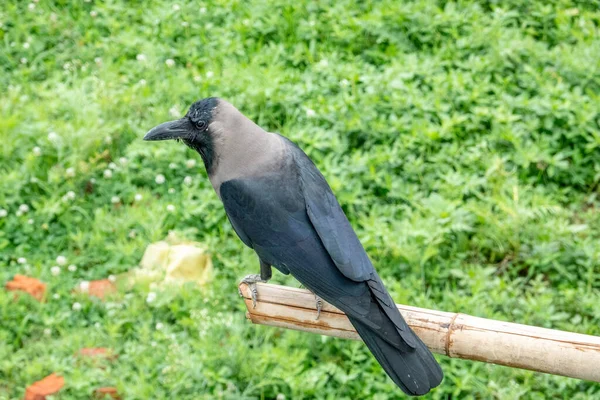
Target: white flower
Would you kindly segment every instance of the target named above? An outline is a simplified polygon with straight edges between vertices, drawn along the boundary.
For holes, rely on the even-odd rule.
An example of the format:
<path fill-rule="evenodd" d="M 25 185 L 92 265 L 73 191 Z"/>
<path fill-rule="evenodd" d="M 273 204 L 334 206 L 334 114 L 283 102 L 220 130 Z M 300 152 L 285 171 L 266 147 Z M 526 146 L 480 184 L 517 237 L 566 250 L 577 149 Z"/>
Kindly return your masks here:
<path fill-rule="evenodd" d="M 111 178 L 113 174 L 111 170 L 109 169 L 105 169 L 107 170 L 104 170 L 103 174 L 104 178 L 110 179 Z"/>
<path fill-rule="evenodd" d="M 28 61 L 27 58 L 24 57 L 20 58 L 21 65 L 22 64 L 27 64 Z"/>
<path fill-rule="evenodd" d="M 112 275 L 112 274 L 108 276 L 108 279 L 109 281 L 114 283 L 115 281 L 116 283 L 116 279 L 115 275 Z"/>
<path fill-rule="evenodd" d="M 82 309 L 82 305 L 78 302 L 74 302 L 76 303 L 73 303 L 72 308 L 74 311 L 80 311 Z"/>
<path fill-rule="evenodd" d="M 207 71 L 206 76 L 206 77 L 210 79 L 210 77 L 211 79 L 214 75 L 213 71 Z"/>
<path fill-rule="evenodd" d="M 169 164 L 169 168 L 172 169 L 176 169 L 178 168 L 177 164 L 172 162 L 172 163 Z"/>
<path fill-rule="evenodd" d="M 124 166 L 128 164 L 128 162 L 127 158 L 124 157 L 120 157 L 119 159 L 119 163 L 123 166 Z"/>
<path fill-rule="evenodd" d="M 201 7 L 200 9 L 200 13 L 206 13 L 207 10 L 206 7 Z"/>
<path fill-rule="evenodd" d="M 135 238 L 137 236 L 137 232 L 134 230 L 130 230 L 129 234 L 128 232 L 128 237 L 131 238 Z"/>
<path fill-rule="evenodd" d="M 309 26 L 314 27 L 316 23 L 314 20 L 310 20 L 312 21 L 309 21 Z"/>
<path fill-rule="evenodd" d="M 31 225 L 35 222 L 34 221 L 33 219 L 28 219 L 27 223 Z"/>
<path fill-rule="evenodd" d="M 65 70 L 69 70 L 72 66 L 73 65 L 69 62 L 68 62 L 64 64 L 63 65 L 63 69 Z"/>
<path fill-rule="evenodd" d="M 166 208 L 168 212 L 174 212 L 175 210 L 175 206 L 171 204 L 168 204 Z"/>
<path fill-rule="evenodd" d="M 177 4 L 173 4 L 172 8 L 174 11 L 178 11 L 180 10 L 180 6 Z"/>
<path fill-rule="evenodd" d="M 24 49 L 28 49 L 30 47 L 30 43 L 29 42 L 25 42 L 24 44 L 23 42 L 23 47 Z"/>
<path fill-rule="evenodd" d="M 174 118 L 180 117 L 179 116 L 180 114 L 176 106 L 174 106 L 169 109 L 169 114 Z"/>
<path fill-rule="evenodd" d="M 29 210 L 29 206 L 26 204 L 21 204 L 19 207 L 19 211 L 22 213 L 27 213 Z"/>
<path fill-rule="evenodd" d="M 117 166 L 114 162 L 110 162 L 112 163 L 109 163 L 108 168 L 113 169 L 111 170 L 115 170 L 117 167 Z"/>
<path fill-rule="evenodd" d="M 143 54 L 137 54 L 136 59 L 141 62 L 141 61 L 145 61 L 146 60 L 146 56 Z"/>
<path fill-rule="evenodd" d="M 92 18 L 96 18 L 98 14 L 97 11 L 93 10 L 91 11 L 89 12 L 91 13 L 89 13 Z"/>
<path fill-rule="evenodd" d="M 186 176 L 183 181 L 185 185 L 190 186 L 192 183 L 192 178 L 190 176 Z"/>
<path fill-rule="evenodd" d="M 141 79 L 138 83 L 140 84 L 138 85 L 144 86 L 148 83 L 147 82 L 145 79 Z"/>
<path fill-rule="evenodd" d="M 94 62 L 98 65 L 102 64 L 102 59 L 99 57 L 95 57 L 94 60 Z"/>
<path fill-rule="evenodd" d="M 69 191 L 68 193 L 67 191 L 66 198 L 70 200 L 76 199 L 75 198 L 76 196 L 74 192 L 73 191 Z"/>
<path fill-rule="evenodd" d="M 342 79 L 340 82 L 340 86 L 345 87 L 349 85 L 349 81 L 346 79 Z"/>
<path fill-rule="evenodd" d="M 75 169 L 72 167 L 70 167 L 65 170 L 65 175 L 70 178 L 74 177 L 75 175 Z"/>
<path fill-rule="evenodd" d="M 53 299 L 56 300 L 60 299 L 60 294 L 56 293 L 55 292 L 52 296 Z"/>
<path fill-rule="evenodd" d="M 156 323 L 156 327 L 155 325 L 156 330 L 162 330 L 164 328 L 164 324 L 160 322 Z"/>
<path fill-rule="evenodd" d="M 158 184 L 163 184 L 165 182 L 165 178 L 164 175 L 160 174 L 155 177 L 155 182 Z"/>
<path fill-rule="evenodd" d="M 106 144 L 110 145 L 111 143 L 112 145 L 113 140 L 111 136 L 106 136 L 104 140 Z"/>
<path fill-rule="evenodd" d="M 135 193 L 134 200 L 137 202 L 141 201 L 143 198 L 142 194 L 138 194 L 140 193 L 136 194 Z"/>
<path fill-rule="evenodd" d="M 31 12 L 32 11 L 35 9 L 35 5 L 34 3 L 30 3 L 28 6 L 28 8 Z"/>
<path fill-rule="evenodd" d="M 116 204 L 120 203 L 121 200 L 120 199 L 118 196 L 113 196 L 111 199 L 111 203 Z"/>
<path fill-rule="evenodd" d="M 189 23 L 186 21 L 182 21 L 181 24 L 181 26 L 185 27 L 189 26 Z"/>
<path fill-rule="evenodd" d="M 315 117 L 316 116 L 316 112 L 314 110 L 310 109 L 306 109 L 306 116 L 309 118 Z"/>
<path fill-rule="evenodd" d="M 200 82 L 201 80 L 201 76 L 197 75 L 196 74 L 193 78 L 194 82 Z"/>
<path fill-rule="evenodd" d="M 89 291 L 89 287 L 90 285 L 89 281 L 81 281 L 79 285 L 79 288 L 82 292 L 87 293 Z"/>
<path fill-rule="evenodd" d="M 23 257 L 19 257 L 17 260 L 17 263 L 20 264 L 25 264 L 27 263 L 27 259 Z"/>
<path fill-rule="evenodd" d="M 172 59 L 167 59 L 165 62 L 166 66 L 170 68 L 174 66 L 175 65 L 175 61 Z"/>
<path fill-rule="evenodd" d="M 277 393 L 276 400 L 285 400 L 286 398 L 286 396 L 284 394 L 280 393 L 278 395 Z"/>
<path fill-rule="evenodd" d="M 7 216 L 8 215 L 8 211 L 5 209 L 0 209 L 0 218 L 3 218 Z"/>
<path fill-rule="evenodd" d="M 328 60 L 326 59 L 322 59 L 318 64 L 318 66 L 322 68 L 326 68 L 329 64 L 328 65 Z"/>
<path fill-rule="evenodd" d="M 36 146 L 36 147 L 33 148 L 32 151 L 35 156 L 40 156 L 42 154 L 41 149 L 41 148 Z"/>
<path fill-rule="evenodd" d="M 45 328 L 43 332 L 45 336 L 50 336 L 52 332 L 51 329 L 47 328 Z"/>
<path fill-rule="evenodd" d="M 58 266 L 52 266 L 50 270 L 52 275 L 54 276 L 58 276 L 60 274 L 61 270 L 62 269 Z"/>
<path fill-rule="evenodd" d="M 61 266 L 62 266 L 66 265 L 67 261 L 67 258 L 65 256 L 61 255 L 59 255 L 56 259 L 56 263 Z"/>
<path fill-rule="evenodd" d="M 196 160 L 192 159 L 187 159 L 189 160 L 186 160 L 185 164 L 187 168 L 193 168 L 196 164 Z"/>
<path fill-rule="evenodd" d="M 95 178 L 91 178 L 90 181 L 90 183 L 95 184 L 96 183 L 96 179 Z"/>
<path fill-rule="evenodd" d="M 152 303 L 156 298 L 156 293 L 154 292 L 149 292 L 147 296 L 146 301 L 148 303 Z"/>
<path fill-rule="evenodd" d="M 48 135 L 48 140 L 52 142 L 55 142 L 59 140 L 60 138 L 58 134 L 54 132 L 49 132 Z"/>
<path fill-rule="evenodd" d="M 175 193 L 175 189 L 173 188 L 169 188 L 168 191 L 169 194 L 173 194 Z"/>
<path fill-rule="evenodd" d="M 101 328 L 101 324 L 98 322 L 97 321 L 94 325 L 94 326 L 96 329 L 100 329 Z"/>
<path fill-rule="evenodd" d="M 68 266 L 68 270 L 71 272 L 75 272 L 77 270 L 77 266 L 72 264 Z"/>

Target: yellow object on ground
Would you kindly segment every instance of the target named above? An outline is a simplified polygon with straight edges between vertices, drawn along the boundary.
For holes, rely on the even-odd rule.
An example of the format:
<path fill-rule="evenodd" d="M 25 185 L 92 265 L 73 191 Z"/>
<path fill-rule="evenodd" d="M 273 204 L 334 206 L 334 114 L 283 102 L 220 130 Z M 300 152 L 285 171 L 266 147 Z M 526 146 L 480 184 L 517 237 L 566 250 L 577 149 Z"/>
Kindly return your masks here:
<path fill-rule="evenodd" d="M 140 263 L 140 267 L 131 271 L 128 275 L 131 282 L 145 281 L 180 284 L 187 282 L 195 282 L 201 285 L 205 284 L 211 280 L 213 276 L 213 266 L 211 257 L 205 246 L 197 242 L 190 242 L 181 240 L 174 234 L 170 233 L 168 237 L 165 241 L 161 241 L 148 245 Z"/>

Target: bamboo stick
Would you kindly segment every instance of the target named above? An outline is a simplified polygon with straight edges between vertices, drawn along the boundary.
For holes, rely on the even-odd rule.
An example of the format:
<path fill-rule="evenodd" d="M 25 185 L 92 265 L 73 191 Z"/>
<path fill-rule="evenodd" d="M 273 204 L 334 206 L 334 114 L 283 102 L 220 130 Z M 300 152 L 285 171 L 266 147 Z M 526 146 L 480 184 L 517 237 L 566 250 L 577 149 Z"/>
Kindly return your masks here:
<path fill-rule="evenodd" d="M 398 305 L 399 310 L 413 330 L 433 352 L 451 357 L 479 361 L 592 381 L 600 382 L 600 337 L 586 335 L 493 320 L 456 313 L 437 311 L 402 305 Z M 242 282 L 240 289 L 247 307 L 247 318 L 254 323 L 349 339 L 361 340 L 343 312 L 324 301 L 320 317 L 316 320 L 316 307 L 314 295 L 307 290 L 269 284 L 257 284 L 258 294 L 257 305 L 253 308 L 249 287 Z"/>

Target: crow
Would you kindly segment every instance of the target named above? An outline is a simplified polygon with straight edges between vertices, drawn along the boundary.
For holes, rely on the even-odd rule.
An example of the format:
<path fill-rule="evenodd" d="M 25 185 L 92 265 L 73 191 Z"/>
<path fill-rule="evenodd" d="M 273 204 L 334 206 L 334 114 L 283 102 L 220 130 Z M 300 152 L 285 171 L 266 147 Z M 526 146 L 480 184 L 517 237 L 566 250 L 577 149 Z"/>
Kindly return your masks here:
<path fill-rule="evenodd" d="M 211 183 L 222 202 L 231 225 L 243 243 L 255 251 L 259 258 L 260 273 L 247 276 L 244 280 L 252 286 L 253 304 L 256 300 L 255 282 L 270 280 L 273 266 L 283 274 L 290 274 L 316 295 L 344 311 L 362 339 L 393 382 L 409 395 L 424 395 L 442 382 L 443 372 L 429 350 L 407 324 L 396 307 L 326 180 L 310 158 L 295 144 L 279 134 L 267 132 L 246 117 L 232 105 L 223 99 L 212 97 L 195 102 L 183 118 L 161 124 L 148 131 L 143 140 L 151 141 L 174 139 L 182 142 L 199 153 L 203 161 Z"/>

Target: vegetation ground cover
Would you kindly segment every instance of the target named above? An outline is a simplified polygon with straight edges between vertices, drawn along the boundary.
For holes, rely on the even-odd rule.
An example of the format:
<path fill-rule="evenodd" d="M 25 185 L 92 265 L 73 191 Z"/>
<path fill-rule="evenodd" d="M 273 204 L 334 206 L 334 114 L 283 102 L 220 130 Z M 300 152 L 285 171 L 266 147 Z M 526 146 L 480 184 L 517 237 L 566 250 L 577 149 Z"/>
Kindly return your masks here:
<path fill-rule="evenodd" d="M 210 96 L 225 97 L 264 128 L 281 133 L 301 145 L 325 174 L 394 298 L 401 303 L 600 336 L 600 220 L 598 192 L 600 177 L 600 12 L 596 1 L 349 1 L 129 1 L 4 2 L 0 10 L 0 270 L 2 285 L 18 272 L 46 281 L 49 294 L 44 304 L 0 290 L 0 398 L 22 398 L 27 385 L 57 370 L 68 383 L 59 398 L 87 398 L 98 385 L 116 386 L 124 398 L 291 399 L 403 398 L 362 344 L 248 324 L 236 287 L 240 278 L 259 269 L 256 257 L 236 237 L 195 153 L 178 144 L 158 145 L 140 141 L 145 131 L 160 122 L 182 115 L 191 101 Z M 137 264 L 147 244 L 164 238 L 170 230 L 210 246 L 217 276 L 208 288 L 187 285 L 177 290 L 139 286 L 104 303 L 71 292 L 78 283 L 125 272 Z M 598 384 L 479 363 L 439 357 L 447 377 L 430 398 L 598 398 Z M 119 361 L 101 368 L 84 367 L 72 356 L 79 348 L 97 346 L 114 348 Z M 296 286 L 293 279 L 276 274 L 273 281 Z"/>

